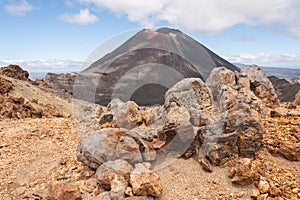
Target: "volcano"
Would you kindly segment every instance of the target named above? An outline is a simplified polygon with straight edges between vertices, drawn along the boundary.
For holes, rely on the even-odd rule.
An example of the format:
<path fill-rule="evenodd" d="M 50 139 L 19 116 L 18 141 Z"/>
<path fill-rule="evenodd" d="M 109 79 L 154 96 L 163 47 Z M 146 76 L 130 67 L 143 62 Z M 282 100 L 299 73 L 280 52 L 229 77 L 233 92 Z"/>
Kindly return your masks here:
<path fill-rule="evenodd" d="M 165 28 L 161 28 L 155 31 L 148 29 L 144 29 L 133 36 L 120 46 L 110 53 L 101 58 L 82 71 L 76 80 L 78 84 L 75 84 L 74 93 L 75 98 L 85 99 L 102 105 L 106 105 L 110 102 L 112 98 L 118 98 L 123 101 L 131 100 L 142 106 L 146 106 L 158 104 L 163 104 L 165 92 L 175 84 L 184 78 L 197 77 L 205 81 L 213 68 L 223 66 L 233 71 L 239 71 L 239 68 L 225 60 L 195 40 L 179 30 Z"/>

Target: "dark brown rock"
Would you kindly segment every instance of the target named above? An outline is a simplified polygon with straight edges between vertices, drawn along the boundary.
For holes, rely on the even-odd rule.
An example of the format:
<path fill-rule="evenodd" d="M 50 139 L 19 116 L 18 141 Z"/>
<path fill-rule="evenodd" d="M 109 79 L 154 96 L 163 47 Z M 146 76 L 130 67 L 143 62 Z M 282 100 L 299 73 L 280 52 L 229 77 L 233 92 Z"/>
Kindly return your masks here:
<path fill-rule="evenodd" d="M 26 81 L 30 81 L 29 77 L 29 73 L 25 70 L 23 70 L 20 66 L 16 65 L 8 65 L 10 66 L 2 67 L 0 69 L 0 74 L 5 75 L 5 76 L 20 80 Z"/>

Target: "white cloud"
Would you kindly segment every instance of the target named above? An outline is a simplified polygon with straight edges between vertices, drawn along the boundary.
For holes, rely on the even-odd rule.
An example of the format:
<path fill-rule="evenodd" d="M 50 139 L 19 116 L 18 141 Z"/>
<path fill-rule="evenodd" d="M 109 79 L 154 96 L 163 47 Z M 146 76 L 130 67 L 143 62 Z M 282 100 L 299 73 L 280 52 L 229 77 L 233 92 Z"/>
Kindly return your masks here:
<path fill-rule="evenodd" d="M 154 25 L 162 21 L 166 21 L 175 26 L 184 27 L 192 31 L 196 31 L 208 34 L 216 34 L 221 32 L 226 29 L 238 24 L 255 25 L 265 25 L 280 24 L 286 26 L 289 34 L 300 37 L 300 21 L 298 20 L 300 17 L 300 0 L 260 0 L 258 3 L 251 0 L 230 1 L 226 0 L 158 0 L 145 1 L 137 0 L 116 0 L 112 1 L 106 0 L 77 0 L 81 3 L 86 5 L 91 4 L 111 10 L 119 16 L 124 15 L 131 21 L 139 22 L 142 25 Z"/>
<path fill-rule="evenodd" d="M 83 61 L 77 60 L 72 60 L 68 59 L 68 60 L 57 59 L 54 59 L 50 60 L 36 60 L 32 61 L 16 60 L 0 60 L 0 67 L 6 66 L 11 64 L 15 64 L 20 66 L 26 70 L 30 72 L 64 72 L 79 71 L 81 70 L 84 63 Z"/>
<path fill-rule="evenodd" d="M 19 16 L 23 16 L 27 14 L 25 13 L 32 11 L 33 9 L 33 7 L 25 0 L 21 0 L 21 1 L 14 3 L 5 5 L 4 7 L 6 11 L 7 12 L 13 15 Z"/>
<path fill-rule="evenodd" d="M 299 53 L 287 54 L 265 54 L 267 53 L 251 54 L 242 53 L 238 55 L 224 56 L 223 57 L 223 58 L 233 63 L 255 64 L 270 66 L 283 66 L 281 67 L 288 66 L 295 66 L 300 67 L 299 62 L 300 64 L 300 55 Z"/>
<path fill-rule="evenodd" d="M 98 17 L 94 15 L 87 9 L 81 9 L 79 14 L 65 14 L 59 17 L 60 20 L 70 23 L 74 23 L 82 25 L 86 25 L 95 23 L 95 22 L 99 21 Z"/>

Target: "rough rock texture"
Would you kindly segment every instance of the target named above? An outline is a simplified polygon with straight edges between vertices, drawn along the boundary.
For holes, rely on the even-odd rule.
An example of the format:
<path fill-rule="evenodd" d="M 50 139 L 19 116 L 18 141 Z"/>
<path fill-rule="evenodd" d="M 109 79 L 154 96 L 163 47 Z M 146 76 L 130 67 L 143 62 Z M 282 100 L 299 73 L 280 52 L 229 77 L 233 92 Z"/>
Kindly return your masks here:
<path fill-rule="evenodd" d="M 67 74 L 60 73 L 62 74 L 47 73 L 45 77 L 45 82 L 49 85 L 55 89 L 60 90 L 65 90 L 71 93 L 72 93 L 74 84 L 77 76 L 78 74 L 73 72 L 71 73 L 65 73 Z"/>
<path fill-rule="evenodd" d="M 124 160 L 119 159 L 114 161 L 109 161 L 101 165 L 97 170 L 95 176 L 97 180 L 101 185 L 104 189 L 109 190 L 111 189 L 113 180 L 116 178 L 123 179 L 120 177 L 123 177 L 124 181 L 128 183 L 129 183 L 129 178 L 131 171 L 132 173 L 133 168 L 129 163 Z"/>
<path fill-rule="evenodd" d="M 158 175 L 153 171 L 141 164 L 137 164 L 134 169 L 130 176 L 130 182 L 132 186 L 133 189 L 133 193 L 138 196 L 150 196 L 159 197 L 162 191 L 162 186 L 161 181 Z"/>
<path fill-rule="evenodd" d="M 59 183 L 55 185 L 50 185 L 46 191 L 43 199 L 48 200 L 67 200 L 65 199 L 72 200 L 80 200 L 82 199 L 81 194 L 79 188 L 75 185 L 71 183 L 67 183 L 65 182 L 63 183 Z"/>
<path fill-rule="evenodd" d="M 300 89 L 295 96 L 295 98 L 292 104 L 295 106 L 296 106 L 300 105 Z"/>
<path fill-rule="evenodd" d="M 192 108 L 199 110 L 206 110 L 211 108 L 213 103 L 213 99 L 212 94 L 210 90 L 201 79 L 197 78 L 186 78 L 176 84 L 170 89 L 166 92 L 165 97 L 165 108 L 168 110 L 173 102 L 178 106 L 180 106 L 184 107 L 189 110 Z"/>
<path fill-rule="evenodd" d="M 251 159 L 247 158 L 242 158 L 238 160 L 235 167 L 230 169 L 229 172 L 229 177 L 233 178 L 232 179 L 232 183 L 240 185 L 247 185 L 252 184 L 256 179 L 257 181 L 259 177 L 256 170 L 257 170 L 255 165 Z"/>
<path fill-rule="evenodd" d="M 107 129 L 102 129 L 98 131 L 94 132 L 87 136 L 82 138 L 78 146 L 78 152 L 77 156 L 78 160 L 83 162 L 92 168 L 96 169 L 102 164 L 106 162 L 111 160 L 115 160 L 119 158 L 121 159 L 124 158 L 120 155 L 117 155 L 116 150 L 118 144 L 119 144 L 121 136 L 127 136 L 132 138 L 140 145 L 140 149 L 145 150 L 142 152 L 137 152 L 137 148 L 132 151 L 134 155 L 136 151 L 136 156 L 139 157 L 141 153 L 144 154 L 152 153 L 148 142 L 139 137 L 136 133 L 130 131 L 125 129 L 113 128 L 105 128 Z M 126 150 L 131 151 L 131 148 Z M 126 160 L 127 155 L 125 155 Z"/>
<path fill-rule="evenodd" d="M 127 136 L 123 136 L 121 137 L 120 137 L 119 141 L 116 147 L 116 156 L 126 160 L 131 163 L 134 163 L 143 162 L 143 158 L 141 153 L 139 147 L 138 143 L 132 138 Z"/>
<path fill-rule="evenodd" d="M 282 107 L 278 107 L 274 109 L 272 111 L 271 109 L 270 116 L 273 117 L 284 117 L 288 115 L 288 111 L 290 111 L 286 108 Z"/>
<path fill-rule="evenodd" d="M 276 92 L 271 82 L 261 68 L 256 65 L 252 65 L 252 66 L 245 68 L 241 70 L 240 75 L 243 77 L 249 77 L 250 83 L 250 88 L 258 98 L 259 98 L 269 107 L 274 106 L 272 105 L 277 105 L 279 102 Z"/>
<path fill-rule="evenodd" d="M 1 77 L 0 78 L 0 95 L 6 94 L 11 90 L 13 89 L 13 85 L 12 85 L 11 81 L 5 79 Z"/>
<path fill-rule="evenodd" d="M 30 81 L 29 77 L 29 73 L 21 68 L 20 66 L 16 65 L 8 65 L 10 66 L 2 67 L 0 69 L 0 74 L 16 79 L 26 81 Z"/>
<path fill-rule="evenodd" d="M 239 155 L 243 157 L 253 157 L 257 151 L 261 148 L 264 130 L 260 122 L 260 118 L 251 112 L 250 106 L 239 101 L 237 101 L 230 110 L 226 113 L 226 120 L 225 133 L 231 133 L 235 132 L 238 134 L 237 145 L 239 151 Z"/>
<path fill-rule="evenodd" d="M 216 101 L 220 102 L 221 105 L 223 103 L 219 100 L 221 92 L 224 92 L 224 85 L 227 88 L 237 89 L 236 86 L 236 80 L 235 73 L 232 71 L 224 67 L 220 67 L 218 68 L 214 68 L 211 72 L 206 82 L 206 84 L 211 90 L 215 101 Z M 234 99 L 236 95 L 232 94 L 232 97 L 234 97 Z"/>
<path fill-rule="evenodd" d="M 113 99 L 108 106 L 109 110 L 113 115 L 113 120 L 117 125 L 118 127 L 122 128 L 131 129 L 141 125 L 144 123 L 147 125 L 150 121 L 150 116 L 147 108 L 140 108 L 135 102 L 131 101 L 129 101 L 125 103 L 118 99 Z"/>

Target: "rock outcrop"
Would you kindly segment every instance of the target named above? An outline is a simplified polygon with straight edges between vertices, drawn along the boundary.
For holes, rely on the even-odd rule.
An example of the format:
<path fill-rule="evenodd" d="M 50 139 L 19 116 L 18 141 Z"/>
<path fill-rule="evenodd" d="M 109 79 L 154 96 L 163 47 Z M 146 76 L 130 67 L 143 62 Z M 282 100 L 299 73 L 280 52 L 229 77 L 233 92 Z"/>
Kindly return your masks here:
<path fill-rule="evenodd" d="M 30 81 L 29 77 L 29 73 L 25 70 L 23 70 L 20 66 L 16 65 L 8 65 L 10 66 L 2 67 L 0 69 L 0 74 L 4 75 L 8 77 L 20 80 L 26 81 Z"/>

